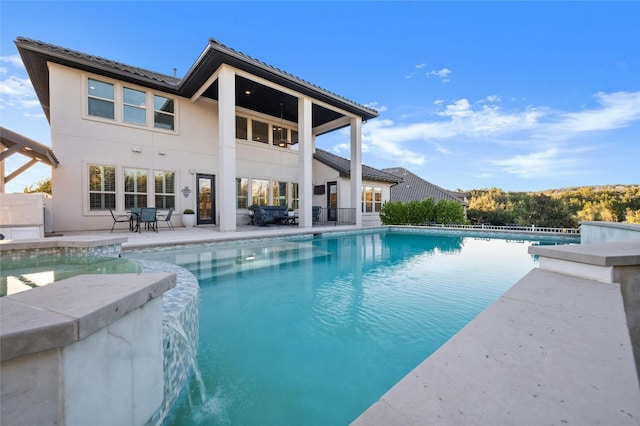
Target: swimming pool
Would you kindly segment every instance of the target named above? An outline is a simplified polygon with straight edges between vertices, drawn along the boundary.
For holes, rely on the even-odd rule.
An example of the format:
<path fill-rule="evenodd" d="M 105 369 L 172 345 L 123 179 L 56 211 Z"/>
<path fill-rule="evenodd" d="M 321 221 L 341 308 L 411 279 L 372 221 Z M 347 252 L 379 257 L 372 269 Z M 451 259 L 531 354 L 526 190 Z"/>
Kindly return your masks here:
<path fill-rule="evenodd" d="M 192 271 L 200 282 L 200 339 L 197 359 L 201 382 L 196 375 L 164 423 L 168 425 L 232 424 L 305 425 L 348 424 L 419 363 L 427 357 L 535 266 L 535 259 L 526 252 L 530 244 L 558 243 L 544 240 L 512 240 L 387 232 L 383 233 L 363 233 L 341 237 L 259 241 L 132 253 L 127 256 L 159 260 L 178 264 Z"/>

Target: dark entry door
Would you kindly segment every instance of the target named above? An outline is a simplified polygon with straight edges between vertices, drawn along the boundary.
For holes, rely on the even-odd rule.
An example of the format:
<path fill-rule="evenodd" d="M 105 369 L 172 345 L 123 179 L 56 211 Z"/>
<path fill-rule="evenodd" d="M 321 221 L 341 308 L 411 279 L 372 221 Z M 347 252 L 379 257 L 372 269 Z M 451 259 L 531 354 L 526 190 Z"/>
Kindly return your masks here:
<path fill-rule="evenodd" d="M 333 181 L 327 183 L 327 221 L 337 221 L 337 212 L 338 204 L 337 199 L 338 201 L 337 192 L 337 182 Z"/>
<path fill-rule="evenodd" d="M 198 197 L 197 212 L 197 224 L 215 224 L 215 198 L 214 194 L 215 182 L 215 176 L 206 174 L 197 174 L 196 178 L 197 180 L 197 191 Z"/>

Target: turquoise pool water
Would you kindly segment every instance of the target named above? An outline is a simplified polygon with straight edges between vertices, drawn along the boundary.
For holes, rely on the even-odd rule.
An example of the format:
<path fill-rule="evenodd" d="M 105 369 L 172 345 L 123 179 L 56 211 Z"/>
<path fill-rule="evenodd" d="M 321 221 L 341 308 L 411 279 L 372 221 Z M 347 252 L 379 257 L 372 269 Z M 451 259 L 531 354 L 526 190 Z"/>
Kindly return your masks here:
<path fill-rule="evenodd" d="M 535 266 L 535 259 L 526 252 L 529 245 L 550 243 L 543 241 L 506 240 L 397 233 L 366 233 L 338 238 L 323 238 L 295 241 L 251 242 L 237 245 L 191 247 L 130 255 L 179 264 L 195 273 L 200 283 L 200 334 L 197 374 L 172 411 L 164 425 L 347 425 L 390 388 Z"/>

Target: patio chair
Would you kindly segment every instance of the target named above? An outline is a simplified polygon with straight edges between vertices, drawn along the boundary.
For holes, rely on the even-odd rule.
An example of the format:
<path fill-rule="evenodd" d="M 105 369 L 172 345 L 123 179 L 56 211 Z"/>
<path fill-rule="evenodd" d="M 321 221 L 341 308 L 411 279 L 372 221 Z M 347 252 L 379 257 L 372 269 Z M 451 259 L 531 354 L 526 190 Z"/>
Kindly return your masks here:
<path fill-rule="evenodd" d="M 171 222 L 171 219 L 174 208 L 172 208 L 174 207 L 170 208 L 166 214 L 159 214 L 157 217 L 157 221 L 160 222 L 164 222 L 168 224 L 169 229 L 174 230 L 174 227 Z"/>
<path fill-rule="evenodd" d="M 146 229 L 152 230 L 157 232 L 157 225 L 156 208 L 144 207 L 141 209 L 138 228 L 138 233 L 140 233 L 143 222 Z"/>
<path fill-rule="evenodd" d="M 117 215 L 113 212 L 112 208 L 109 208 L 109 210 L 113 219 L 113 222 L 112 227 L 110 233 L 112 233 L 116 224 L 119 223 L 130 223 L 130 216 L 128 215 Z"/>

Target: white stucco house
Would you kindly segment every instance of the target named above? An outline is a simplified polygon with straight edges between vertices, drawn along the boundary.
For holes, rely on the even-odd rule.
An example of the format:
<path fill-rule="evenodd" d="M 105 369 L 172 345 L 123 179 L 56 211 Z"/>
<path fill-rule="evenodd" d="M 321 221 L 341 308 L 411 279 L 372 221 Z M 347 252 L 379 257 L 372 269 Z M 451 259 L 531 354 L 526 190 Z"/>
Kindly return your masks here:
<path fill-rule="evenodd" d="M 183 210 L 189 208 L 197 211 L 197 224 L 216 224 L 222 232 L 234 231 L 237 225 L 246 223 L 248 205 L 286 205 L 299 211 L 299 227 L 312 227 L 312 207 L 318 205 L 326 209 L 327 219 L 337 213 L 349 215 L 356 226 L 375 221 L 377 205 L 388 199 L 393 179 L 387 174 L 363 178 L 361 156 L 361 128 L 363 122 L 377 117 L 377 112 L 234 50 L 212 39 L 183 78 L 176 78 L 35 40 L 19 37 L 15 42 L 51 128 L 51 147 L 60 162 L 52 172 L 52 224 L 54 232 L 109 229 L 112 223 L 109 207 L 121 215 L 135 207 L 151 206 L 163 210 L 175 208 L 176 225 Z M 317 159 L 315 144 L 316 137 L 343 128 L 350 128 L 349 171 L 334 169 Z"/>

